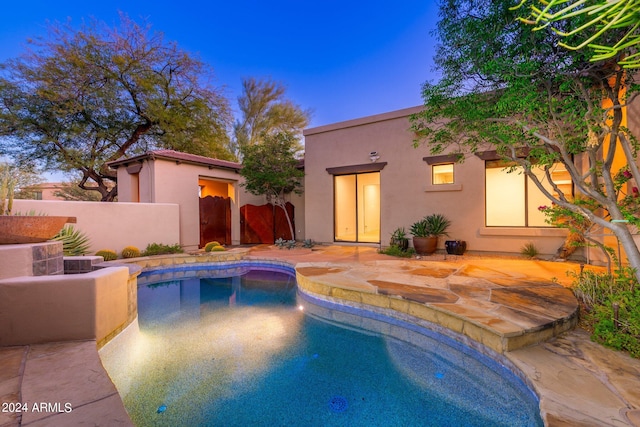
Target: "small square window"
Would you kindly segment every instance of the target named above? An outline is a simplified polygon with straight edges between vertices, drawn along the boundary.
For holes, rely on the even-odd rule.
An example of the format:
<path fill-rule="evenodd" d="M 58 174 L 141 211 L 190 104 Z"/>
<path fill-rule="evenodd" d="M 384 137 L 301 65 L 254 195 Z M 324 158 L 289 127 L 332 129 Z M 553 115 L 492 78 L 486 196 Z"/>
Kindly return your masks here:
<path fill-rule="evenodd" d="M 454 177 L 453 173 L 454 163 L 448 163 L 446 164 L 432 165 L 432 185 L 450 184 L 454 184 Z"/>

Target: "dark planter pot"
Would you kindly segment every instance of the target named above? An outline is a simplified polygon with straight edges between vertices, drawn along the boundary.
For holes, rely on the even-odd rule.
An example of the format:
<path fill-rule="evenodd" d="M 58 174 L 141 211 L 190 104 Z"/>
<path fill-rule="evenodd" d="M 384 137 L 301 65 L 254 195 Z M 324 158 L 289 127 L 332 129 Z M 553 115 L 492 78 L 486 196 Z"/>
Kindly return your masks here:
<path fill-rule="evenodd" d="M 438 237 L 413 237 L 413 244 L 417 254 L 422 255 L 428 255 L 432 254 L 436 251 L 437 247 L 437 243 Z"/>
<path fill-rule="evenodd" d="M 445 246 L 447 253 L 447 254 L 456 255 L 463 255 L 466 250 L 466 241 L 458 240 L 449 240 L 445 242 Z"/>

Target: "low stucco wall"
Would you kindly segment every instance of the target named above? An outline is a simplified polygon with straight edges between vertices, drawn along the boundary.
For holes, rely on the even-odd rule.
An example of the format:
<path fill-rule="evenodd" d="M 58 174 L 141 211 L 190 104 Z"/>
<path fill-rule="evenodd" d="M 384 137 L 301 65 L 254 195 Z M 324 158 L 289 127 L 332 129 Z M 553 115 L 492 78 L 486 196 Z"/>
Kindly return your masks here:
<path fill-rule="evenodd" d="M 73 226 L 90 237 L 90 254 L 102 249 L 111 249 L 119 252 L 126 246 L 132 245 L 144 250 L 149 243 L 159 243 L 172 245 L 180 242 L 180 216 L 178 204 L 158 203 L 121 203 L 54 201 L 15 200 L 13 210 L 17 212 L 25 213 L 31 211 L 50 215 L 73 216 L 77 218 L 77 223 Z"/>
<path fill-rule="evenodd" d="M 33 276 L 33 252 L 32 245 L 2 245 L 0 248 L 0 279 L 19 276 Z"/>
<path fill-rule="evenodd" d="M 129 269 L 123 266 L 100 269 L 87 274 L 29 277 L 17 277 L 0 280 L 0 346 L 22 345 L 61 341 L 94 339 L 99 343 L 124 327 L 135 317 L 135 313 L 130 313 L 130 278 Z"/>

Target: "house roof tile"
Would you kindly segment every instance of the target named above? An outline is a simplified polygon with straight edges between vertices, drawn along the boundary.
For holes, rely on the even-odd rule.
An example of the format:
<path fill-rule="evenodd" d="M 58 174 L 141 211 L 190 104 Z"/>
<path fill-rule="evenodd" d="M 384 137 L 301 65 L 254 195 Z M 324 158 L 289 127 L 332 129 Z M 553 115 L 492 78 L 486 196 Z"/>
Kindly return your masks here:
<path fill-rule="evenodd" d="M 108 163 L 110 167 L 115 168 L 132 163 L 133 162 L 147 160 L 157 160 L 155 159 L 174 161 L 178 163 L 187 163 L 207 166 L 211 168 L 213 167 L 236 170 L 237 171 L 242 168 L 241 164 L 234 162 L 217 159 L 193 154 L 186 153 L 173 150 L 152 150 L 140 155 L 116 160 Z"/>

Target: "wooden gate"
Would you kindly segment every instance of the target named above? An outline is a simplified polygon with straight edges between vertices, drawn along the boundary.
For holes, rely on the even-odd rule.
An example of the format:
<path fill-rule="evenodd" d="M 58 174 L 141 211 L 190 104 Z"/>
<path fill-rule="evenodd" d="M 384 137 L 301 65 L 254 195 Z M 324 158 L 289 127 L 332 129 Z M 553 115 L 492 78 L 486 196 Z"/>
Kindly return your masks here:
<path fill-rule="evenodd" d="M 231 245 L 231 199 L 219 196 L 207 196 L 199 199 L 200 215 L 200 248 L 204 247 L 208 242 L 215 241 L 227 245 Z"/>
<path fill-rule="evenodd" d="M 269 204 L 259 206 L 247 204 L 240 208 L 241 244 L 273 244 L 276 239 L 280 238 L 291 241 L 292 237 L 288 224 L 282 208 Z M 291 203 L 287 202 L 286 207 L 295 230 L 294 213 L 294 207 Z"/>

